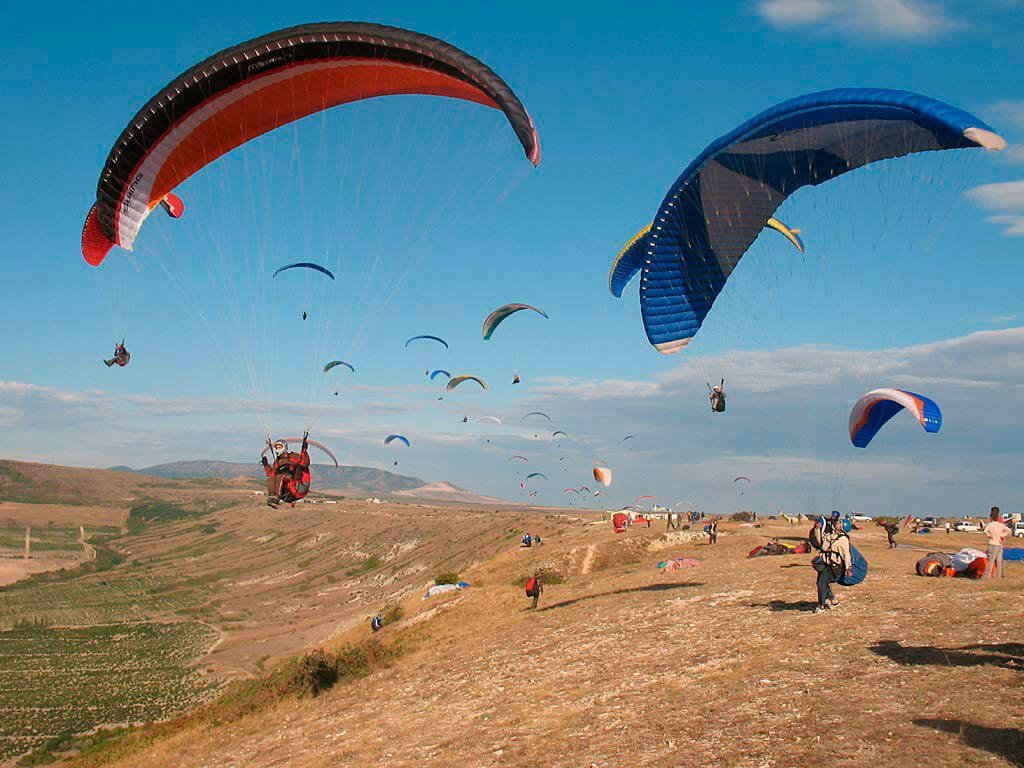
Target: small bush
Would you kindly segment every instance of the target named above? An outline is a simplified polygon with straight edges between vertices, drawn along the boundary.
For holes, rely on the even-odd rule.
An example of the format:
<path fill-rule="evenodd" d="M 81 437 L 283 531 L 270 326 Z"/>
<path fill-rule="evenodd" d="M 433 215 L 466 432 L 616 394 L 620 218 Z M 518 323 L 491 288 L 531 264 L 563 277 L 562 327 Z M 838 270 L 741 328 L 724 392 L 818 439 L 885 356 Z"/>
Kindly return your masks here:
<path fill-rule="evenodd" d="M 450 584 L 457 584 L 460 580 L 460 574 L 456 572 L 445 572 L 437 575 L 435 578 L 435 585 Z"/>
<path fill-rule="evenodd" d="M 400 604 L 392 604 L 385 607 L 382 612 L 384 623 L 389 624 L 395 623 L 401 620 L 404 615 L 404 610 Z"/>
<path fill-rule="evenodd" d="M 346 576 L 355 576 L 363 574 L 376 569 L 383 564 L 379 557 L 375 555 L 372 555 L 357 566 L 346 571 Z M 316 559 L 314 557 L 311 562 Z"/>
<path fill-rule="evenodd" d="M 550 566 L 542 566 L 538 571 L 542 584 L 546 585 L 561 584 L 565 583 L 566 578 L 562 572 Z M 525 588 L 525 583 L 535 574 L 531 573 L 521 575 L 512 582 L 517 587 Z"/>
<path fill-rule="evenodd" d="M 738 522 L 752 522 L 756 519 L 754 513 L 749 511 L 741 511 L 731 515 L 731 520 Z"/>

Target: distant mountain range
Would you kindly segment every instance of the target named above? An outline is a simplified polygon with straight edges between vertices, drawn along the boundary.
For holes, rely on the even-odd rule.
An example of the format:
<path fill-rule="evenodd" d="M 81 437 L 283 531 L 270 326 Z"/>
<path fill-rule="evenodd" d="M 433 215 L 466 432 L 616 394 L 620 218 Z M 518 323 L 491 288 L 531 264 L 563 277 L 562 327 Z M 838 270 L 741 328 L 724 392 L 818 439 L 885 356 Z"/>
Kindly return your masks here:
<path fill-rule="evenodd" d="M 479 495 L 446 482 L 428 483 L 421 479 L 372 468 L 353 466 L 337 466 L 314 464 L 312 468 L 314 490 L 340 493 L 357 496 L 399 496 L 412 499 L 473 504 L 507 504 L 508 502 Z M 161 464 L 141 469 L 119 466 L 108 468 L 112 470 L 172 479 L 189 478 L 214 478 L 231 479 L 239 477 L 249 477 L 260 480 L 266 479 L 262 468 L 256 463 L 238 463 L 208 460 L 210 461 L 182 461 Z"/>

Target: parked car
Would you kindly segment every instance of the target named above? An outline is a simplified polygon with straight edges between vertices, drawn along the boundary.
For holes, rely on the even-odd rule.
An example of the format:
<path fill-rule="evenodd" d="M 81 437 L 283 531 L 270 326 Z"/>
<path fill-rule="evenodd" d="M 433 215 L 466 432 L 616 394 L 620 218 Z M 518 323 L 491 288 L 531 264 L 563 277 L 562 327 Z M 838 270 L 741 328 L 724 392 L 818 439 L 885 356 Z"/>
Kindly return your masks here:
<path fill-rule="evenodd" d="M 1012 525 L 1012 535 L 1015 537 L 1024 538 L 1024 522 L 1017 522 Z"/>
<path fill-rule="evenodd" d="M 978 524 L 970 521 L 962 521 L 957 523 L 954 527 L 955 530 L 961 532 L 977 532 L 983 527 Z"/>
<path fill-rule="evenodd" d="M 860 514 L 853 514 L 851 519 L 855 522 L 872 522 L 872 517 L 868 515 Z"/>
<path fill-rule="evenodd" d="M 922 527 L 926 527 L 933 528 L 938 526 L 938 522 L 936 518 L 929 516 L 922 519 L 921 522 Z"/>

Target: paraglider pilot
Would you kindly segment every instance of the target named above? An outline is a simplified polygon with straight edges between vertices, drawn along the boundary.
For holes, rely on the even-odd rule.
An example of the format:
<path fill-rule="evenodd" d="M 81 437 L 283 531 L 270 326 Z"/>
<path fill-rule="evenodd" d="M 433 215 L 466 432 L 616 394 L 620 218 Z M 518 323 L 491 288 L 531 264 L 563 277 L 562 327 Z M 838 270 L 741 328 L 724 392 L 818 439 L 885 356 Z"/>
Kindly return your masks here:
<path fill-rule="evenodd" d="M 130 360 L 130 354 L 124 345 L 124 339 L 119 343 L 115 344 L 115 348 L 113 357 L 103 361 L 106 366 L 110 367 L 116 364 L 120 367 L 126 366 Z"/>
<path fill-rule="evenodd" d="M 271 445 L 276 457 L 272 465 L 264 455 L 261 460 L 267 479 L 268 506 L 276 508 L 281 501 L 293 504 L 307 495 L 310 489 L 311 478 L 310 469 L 310 459 L 308 451 L 308 432 L 305 432 L 299 454 L 289 451 L 286 443 L 281 442 Z"/>
<path fill-rule="evenodd" d="M 708 383 L 707 384 L 709 391 L 709 397 L 712 411 L 720 413 L 725 411 L 726 401 L 726 396 L 724 392 L 724 377 L 720 384 L 713 387 Z"/>
<path fill-rule="evenodd" d="M 379 611 L 374 617 L 371 622 L 371 628 L 373 632 L 377 632 L 382 628 L 383 624 L 383 616 Z"/>

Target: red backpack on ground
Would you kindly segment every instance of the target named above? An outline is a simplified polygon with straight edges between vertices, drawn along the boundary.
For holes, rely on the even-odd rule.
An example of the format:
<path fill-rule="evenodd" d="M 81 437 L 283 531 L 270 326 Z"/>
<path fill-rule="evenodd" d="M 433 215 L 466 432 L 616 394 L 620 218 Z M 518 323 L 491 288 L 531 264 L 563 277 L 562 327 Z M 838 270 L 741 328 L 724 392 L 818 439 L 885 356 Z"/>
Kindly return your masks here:
<path fill-rule="evenodd" d="M 536 594 L 537 590 L 537 581 L 536 577 L 530 577 L 526 583 L 525 588 L 525 592 L 527 597 L 532 597 Z"/>

